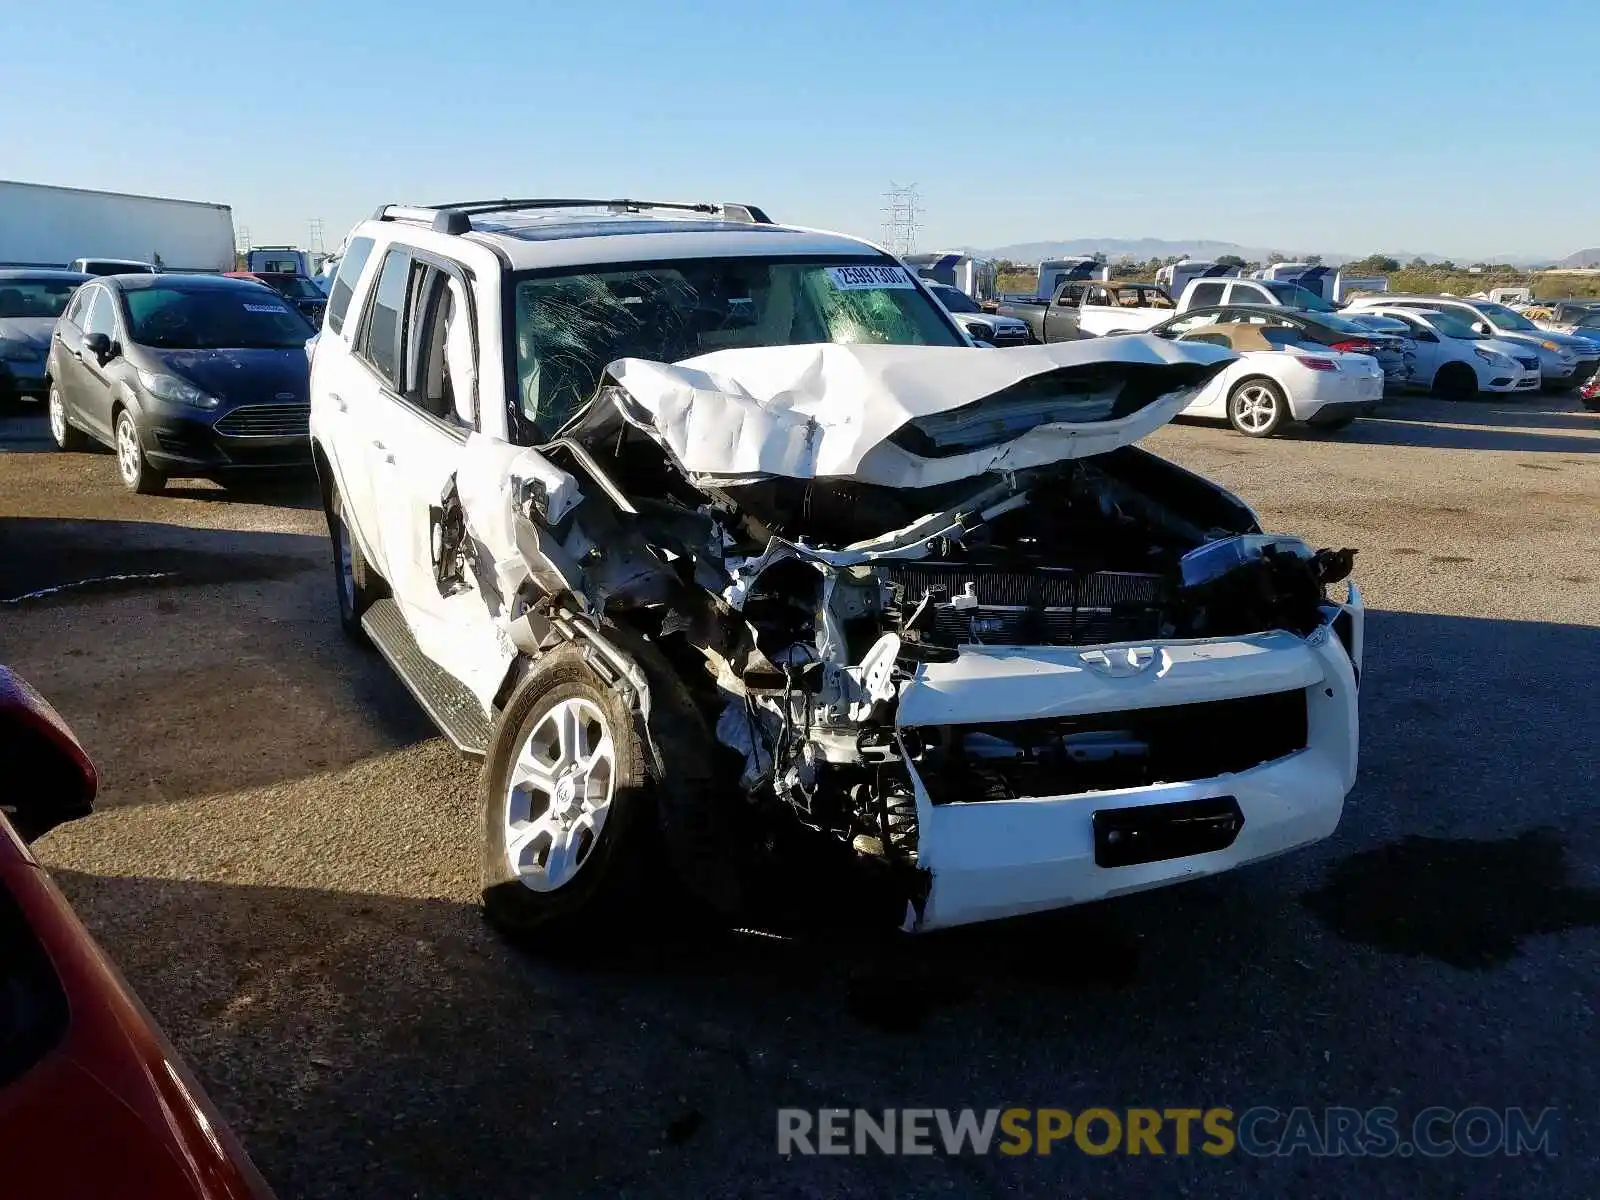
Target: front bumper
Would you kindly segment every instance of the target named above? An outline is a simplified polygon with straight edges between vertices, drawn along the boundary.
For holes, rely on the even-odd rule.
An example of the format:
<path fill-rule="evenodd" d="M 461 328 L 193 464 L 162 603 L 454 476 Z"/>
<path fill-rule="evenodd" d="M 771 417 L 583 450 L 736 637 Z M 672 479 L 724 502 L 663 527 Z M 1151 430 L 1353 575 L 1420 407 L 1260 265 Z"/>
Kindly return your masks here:
<path fill-rule="evenodd" d="M 1359 415 L 1373 410 L 1383 401 L 1385 378 L 1380 372 L 1357 374 L 1346 372 L 1302 372 L 1312 377 L 1297 386 L 1289 386 L 1291 413 L 1295 420 L 1314 423 L 1335 421 L 1344 416 Z"/>
<path fill-rule="evenodd" d="M 1507 370 L 1496 368 L 1488 368 L 1480 373 L 1480 390 L 1500 394 L 1533 392 L 1538 390 L 1543 382 L 1539 369 Z"/>
<path fill-rule="evenodd" d="M 1543 382 L 1548 385 L 1573 386 L 1583 383 L 1593 376 L 1600 365 L 1600 357 L 1590 356 L 1577 358 L 1572 364 L 1565 363 L 1548 356 L 1541 356 L 1541 373 Z"/>
<path fill-rule="evenodd" d="M 312 462 L 308 405 L 244 405 L 215 413 L 201 412 L 178 404 L 152 403 L 139 415 L 138 426 L 147 459 L 155 469 L 168 474 L 203 474 L 303 466 Z"/>
<path fill-rule="evenodd" d="M 1160 707 L 1302 689 L 1308 705 L 1305 748 L 1245 770 L 1209 778 L 1079 794 L 934 804 L 922 779 L 911 770 L 919 827 L 918 863 L 930 879 L 924 901 L 907 912 L 907 929 L 925 931 L 1061 908 L 1219 873 L 1321 840 L 1335 831 L 1356 772 L 1358 727 L 1356 673 L 1351 654 L 1360 655 L 1359 631 L 1348 653 L 1329 625 L 1304 638 L 1281 632 L 1140 647 L 965 648 L 956 663 L 925 665 L 902 695 L 897 725 L 1007 720 Z M 1227 797 L 1235 800 L 1244 823 L 1226 847 L 1126 866 L 1100 866 L 1096 860 L 1095 814 Z M 1150 663 L 1129 673 L 1100 674 L 1083 659 L 1101 652 L 1113 661 L 1130 649 Z M 1360 630 L 1360 595 L 1354 589 L 1348 610 Z"/>

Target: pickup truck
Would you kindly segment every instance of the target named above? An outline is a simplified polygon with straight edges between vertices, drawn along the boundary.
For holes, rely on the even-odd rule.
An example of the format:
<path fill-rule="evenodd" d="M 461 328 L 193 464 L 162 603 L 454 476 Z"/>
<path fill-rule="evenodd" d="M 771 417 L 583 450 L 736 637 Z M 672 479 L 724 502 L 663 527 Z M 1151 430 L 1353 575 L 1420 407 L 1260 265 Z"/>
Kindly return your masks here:
<path fill-rule="evenodd" d="M 1051 298 L 1018 299 L 1007 297 L 997 312 L 1026 322 L 1037 340 L 1049 343 L 1089 337 L 1143 332 L 1176 315 L 1198 308 L 1225 305 L 1254 305 L 1292 308 L 1316 312 L 1333 312 L 1336 307 L 1295 283 L 1223 277 L 1191 279 L 1177 301 L 1156 284 L 1085 281 L 1063 281 Z"/>

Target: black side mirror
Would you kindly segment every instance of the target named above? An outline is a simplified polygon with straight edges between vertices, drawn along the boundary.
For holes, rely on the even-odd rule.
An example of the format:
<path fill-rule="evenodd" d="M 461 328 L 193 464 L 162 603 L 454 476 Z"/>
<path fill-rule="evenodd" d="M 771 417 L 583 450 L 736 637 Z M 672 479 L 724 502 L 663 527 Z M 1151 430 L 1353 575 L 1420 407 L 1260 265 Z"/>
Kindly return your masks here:
<path fill-rule="evenodd" d="M 99 332 L 86 334 L 84 341 L 84 347 L 86 351 L 94 355 L 98 362 L 105 363 L 112 355 L 113 343 L 107 334 Z"/>

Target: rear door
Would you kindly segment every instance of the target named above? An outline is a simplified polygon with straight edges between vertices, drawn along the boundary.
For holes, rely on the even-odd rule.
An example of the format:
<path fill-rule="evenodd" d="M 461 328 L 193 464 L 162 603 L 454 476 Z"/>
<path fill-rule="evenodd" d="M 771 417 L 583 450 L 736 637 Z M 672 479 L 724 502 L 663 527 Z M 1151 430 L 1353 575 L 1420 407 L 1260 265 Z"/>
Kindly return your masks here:
<path fill-rule="evenodd" d="M 391 248 L 382 266 L 362 342 L 364 355 L 382 381 L 375 407 L 371 459 L 385 574 L 401 612 L 423 652 L 486 701 L 496 690 L 513 652 L 500 630 L 499 619 L 510 599 L 498 593 L 491 564 L 469 532 L 455 482 L 462 471 L 472 471 L 465 487 L 504 477 L 520 449 L 478 435 L 478 321 L 469 277 L 458 264 L 413 249 Z M 467 468 L 469 438 L 474 450 Z"/>
<path fill-rule="evenodd" d="M 70 413 L 76 413 L 83 384 L 82 368 L 79 358 L 82 351 L 83 325 L 89 307 L 98 288 L 93 285 L 83 285 L 76 293 L 53 330 L 49 369 L 53 381 Z"/>

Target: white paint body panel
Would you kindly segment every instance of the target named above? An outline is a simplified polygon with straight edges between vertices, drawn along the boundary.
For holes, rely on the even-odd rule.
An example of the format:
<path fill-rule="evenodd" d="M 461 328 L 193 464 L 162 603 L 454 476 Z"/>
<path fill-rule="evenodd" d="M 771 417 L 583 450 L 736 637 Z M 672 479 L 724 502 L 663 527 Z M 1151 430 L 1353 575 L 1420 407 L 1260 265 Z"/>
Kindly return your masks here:
<path fill-rule="evenodd" d="M 1096 647 L 1049 646 L 1045 647 L 967 646 L 955 662 L 924 664 L 902 692 L 896 723 L 901 726 L 1005 722 L 1196 703 L 1308 687 L 1322 678 L 1322 668 L 1304 640 L 1290 633 L 1275 631 L 1238 638 L 1112 644 Z M 1145 664 L 1136 668 L 1129 660 L 1129 652 L 1137 650 Z M 1115 665 L 1096 669 L 1107 658 Z"/>
<path fill-rule="evenodd" d="M 1228 397 L 1234 386 L 1246 377 L 1265 376 L 1281 386 L 1288 400 L 1291 420 L 1308 421 L 1329 405 L 1349 405 L 1376 403 L 1382 399 L 1384 382 L 1382 371 L 1376 359 L 1368 355 L 1321 350 L 1313 351 L 1292 349 L 1268 351 L 1247 350 L 1202 389 L 1185 411 L 1186 415 L 1226 418 Z M 1336 370 L 1312 370 L 1298 360 L 1308 357 L 1334 362 Z"/>
<path fill-rule="evenodd" d="M 1204 681 L 1169 672 L 1170 681 L 1157 677 L 1079 683 L 1094 690 L 1095 702 L 1075 709 L 1071 677 L 1055 672 L 1058 695 L 1046 702 L 1050 711 L 1096 711 L 1258 694 L 1315 671 L 1318 677 L 1307 688 L 1309 738 L 1305 750 L 1243 772 L 1204 780 L 1066 796 L 934 805 L 913 771 L 919 826 L 919 865 L 932 875 L 931 891 L 913 930 L 925 931 L 1061 908 L 1223 872 L 1321 840 L 1335 832 L 1357 767 L 1358 715 L 1354 671 L 1338 640 L 1328 635 L 1305 640 L 1286 634 L 1268 634 L 1216 644 L 1226 655 L 1207 662 Z M 1237 839 L 1224 850 L 1131 866 L 1104 868 L 1095 864 L 1092 819 L 1096 809 L 1117 809 L 1233 795 L 1245 819 Z M 953 667 L 974 680 L 991 673 L 995 650 L 968 649 Z M 965 720 L 1005 720 L 973 702 L 960 717 Z M 1050 649 L 1025 652 L 1053 657 L 1083 651 Z M 960 703 L 952 696 L 946 705 L 953 715 Z M 1181 645 L 1156 646 L 1170 653 Z"/>
<path fill-rule="evenodd" d="M 671 365 L 632 358 L 611 365 L 611 374 L 651 416 L 652 424 L 689 475 L 710 479 L 850 477 L 865 483 L 914 488 L 1101 453 L 1138 440 L 1173 418 L 1190 401 L 1191 389 L 1179 390 L 1123 418 L 1035 426 L 1015 439 L 968 453 L 926 460 L 887 441 L 908 420 L 953 411 L 1052 369 L 1110 361 L 1161 364 L 1212 364 L 1234 356 L 1218 347 L 1141 338 L 1103 344 L 1085 341 L 1018 347 L 999 353 L 974 354 L 965 348 L 885 346 L 806 345 L 720 351 Z"/>

